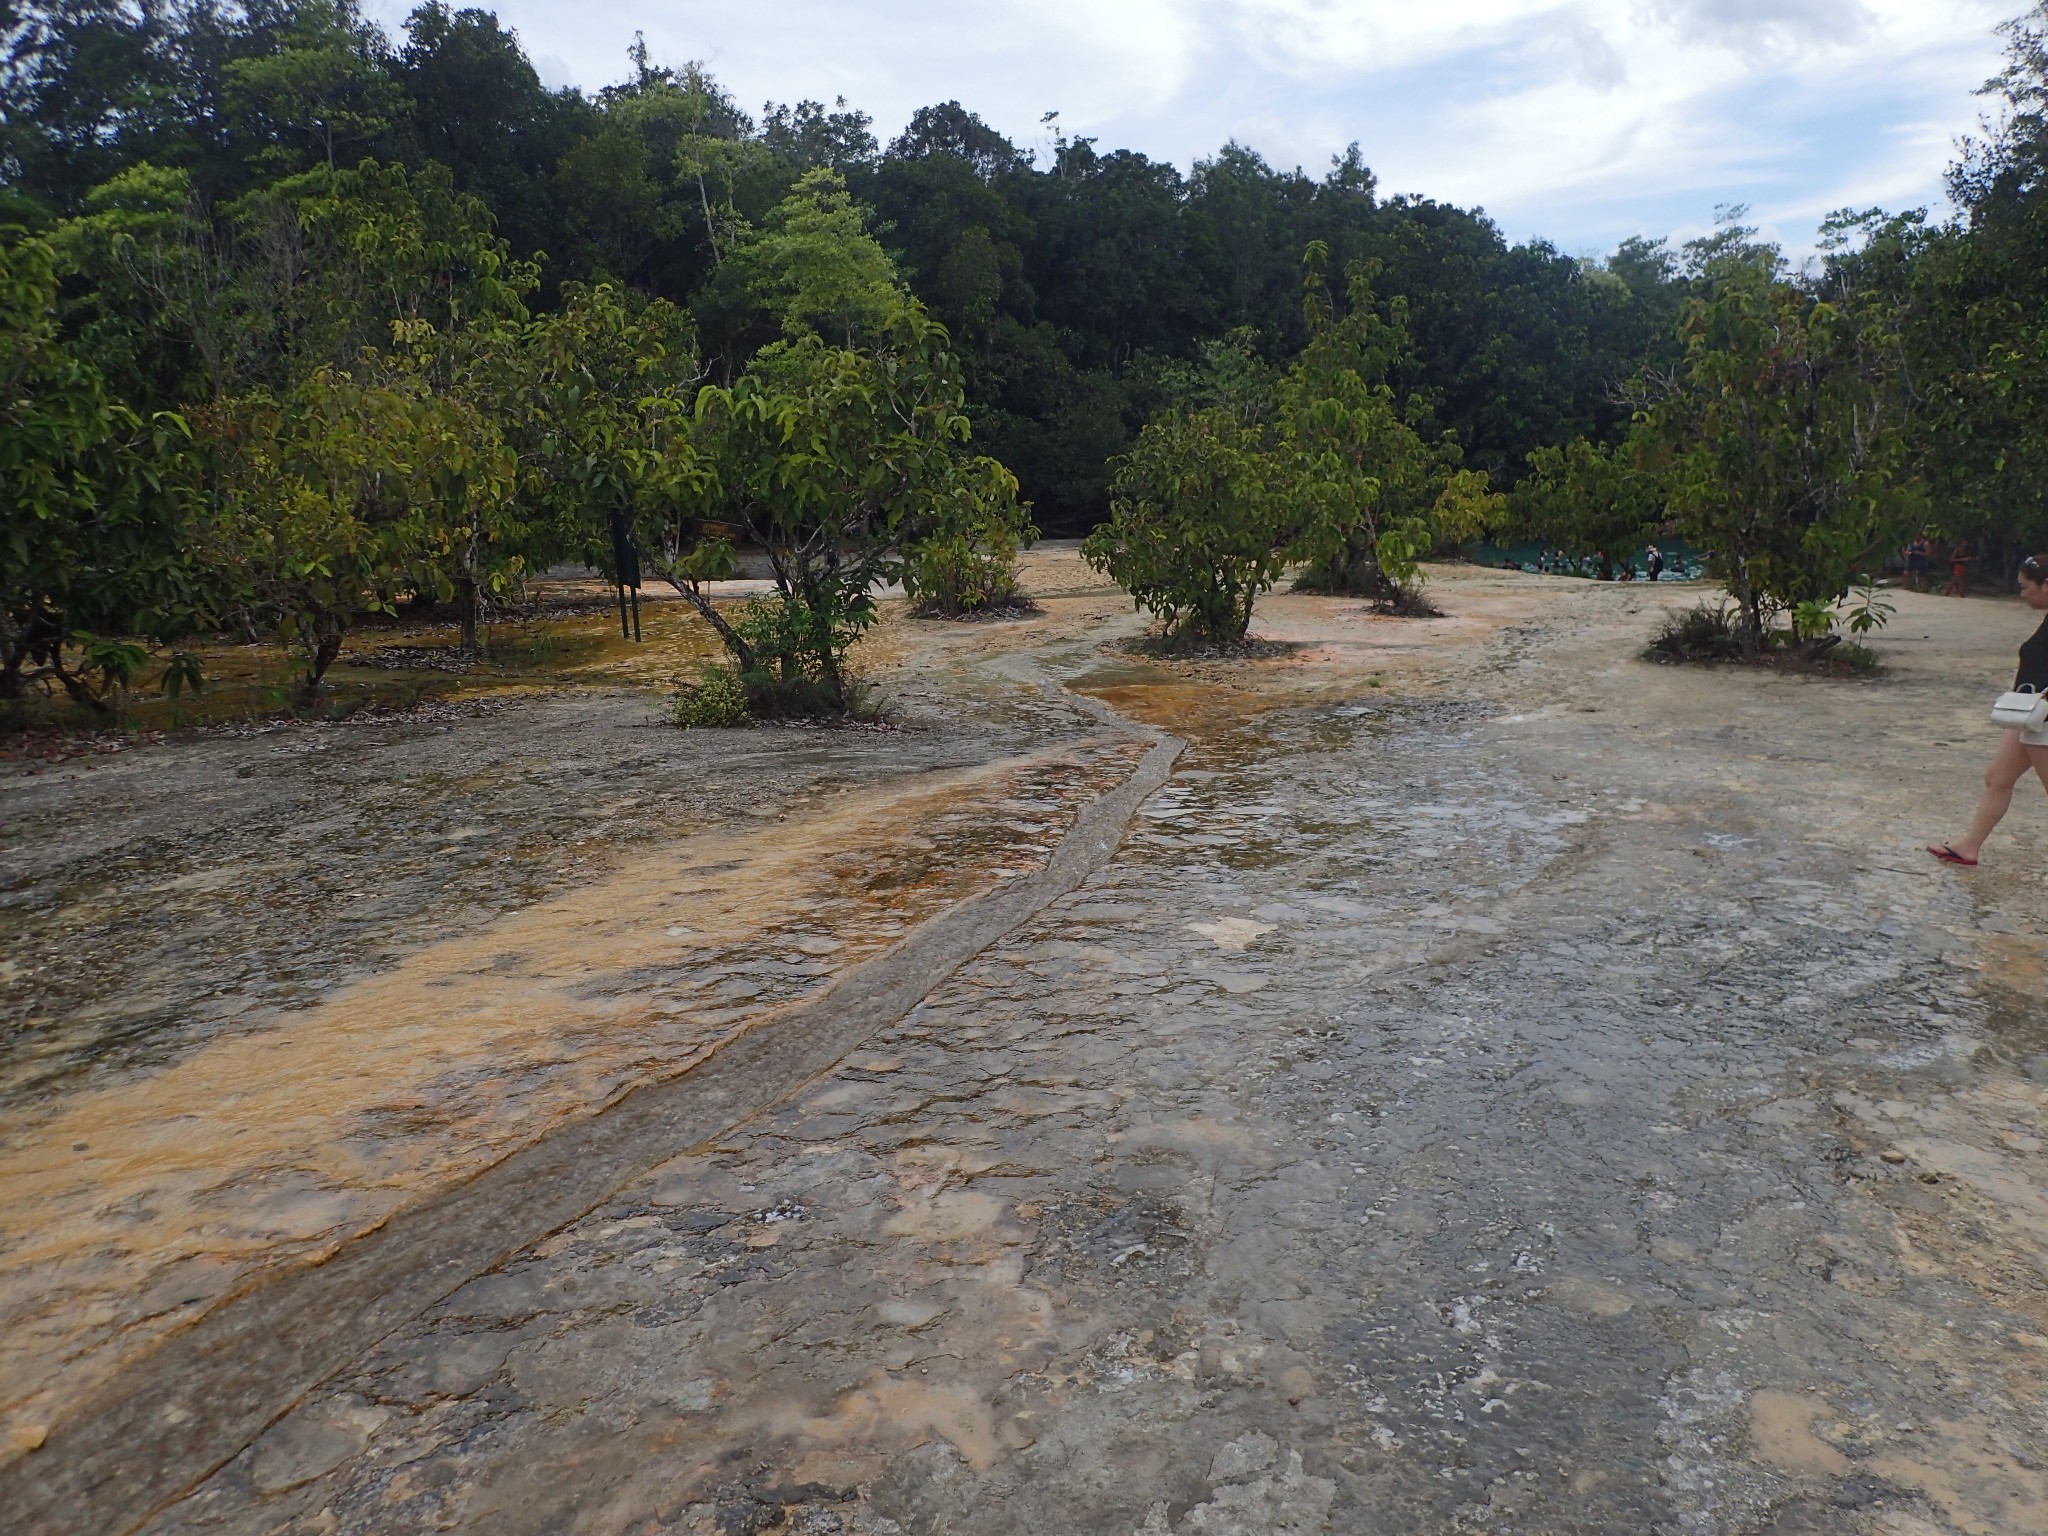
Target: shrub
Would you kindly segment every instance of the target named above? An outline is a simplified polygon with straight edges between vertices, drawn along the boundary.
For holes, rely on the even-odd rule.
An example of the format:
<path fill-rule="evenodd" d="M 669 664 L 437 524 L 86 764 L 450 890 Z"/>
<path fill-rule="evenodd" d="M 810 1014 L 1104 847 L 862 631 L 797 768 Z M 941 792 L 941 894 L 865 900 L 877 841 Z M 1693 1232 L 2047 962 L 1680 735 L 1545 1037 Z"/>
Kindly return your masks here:
<path fill-rule="evenodd" d="M 707 667 L 698 683 L 685 685 L 678 690 L 673 702 L 672 721 L 676 726 L 686 728 L 733 728 L 753 723 L 747 688 L 738 674 L 728 669 Z"/>
<path fill-rule="evenodd" d="M 1720 662 L 1746 659 L 1771 665 L 1868 676 L 1880 669 L 1878 653 L 1836 631 L 1833 605 L 1815 601 L 1800 603 L 1790 611 L 1790 628 L 1776 628 L 1768 622 L 1773 615 L 1766 607 L 1766 625 L 1760 640 L 1749 644 L 1743 613 L 1734 604 L 1725 600 L 1719 604 L 1701 603 L 1689 610 L 1668 614 L 1654 634 L 1645 653 L 1647 659 L 1666 662 Z"/>
<path fill-rule="evenodd" d="M 758 721 L 781 720 L 847 721 L 872 724 L 886 717 L 873 686 L 860 678 L 844 678 L 838 692 L 827 692 L 822 684 L 809 680 L 787 682 L 767 674 L 749 673 L 742 678 L 750 717 Z"/>
<path fill-rule="evenodd" d="M 1019 599 L 1016 556 L 1037 537 L 1027 505 L 1017 500 L 1015 476 L 997 462 L 983 457 L 966 466 L 936 512 L 928 533 L 906 551 L 903 583 L 919 614 L 957 618 L 1004 607 Z"/>
<path fill-rule="evenodd" d="M 1735 628 L 1735 616 L 1728 602 L 1712 603 L 1703 601 L 1691 609 L 1668 614 L 1649 642 L 1648 654 L 1651 659 L 1670 661 L 1726 660 L 1741 655 L 1743 649 Z"/>
<path fill-rule="evenodd" d="M 1444 611 L 1436 605 L 1419 582 L 1404 584 L 1389 581 L 1381 595 L 1374 599 L 1372 605 L 1374 612 L 1387 616 L 1410 618 L 1440 618 L 1445 616 Z"/>
<path fill-rule="evenodd" d="M 877 617 L 873 588 L 900 575 L 904 554 L 978 474 L 984 491 L 997 480 L 962 454 L 970 433 L 963 388 L 945 331 L 915 301 L 899 295 L 882 333 L 839 347 L 809 333 L 761 348 L 730 389 L 709 386 L 700 392 L 686 438 L 673 445 L 659 528 L 643 526 L 642 544 L 659 576 L 672 583 L 718 633 L 747 686 L 758 717 L 764 698 L 827 717 L 853 710 L 848 653 Z M 778 590 L 738 624 L 720 614 L 704 586 L 728 560 L 705 558 L 711 522 L 736 529 L 767 554 Z"/>
<path fill-rule="evenodd" d="M 956 534 L 939 536 L 925 542 L 910 555 L 905 569 L 905 588 L 914 600 L 914 609 L 920 616 L 957 618 L 1009 606 L 1019 595 L 1013 551 L 999 551 L 978 547 L 971 538 Z"/>
<path fill-rule="evenodd" d="M 734 621 L 731 628 L 744 644 L 747 660 L 738 664 L 737 675 L 750 711 L 756 719 L 833 716 L 853 712 L 857 685 L 840 663 L 848 637 L 843 623 L 848 612 L 857 612 L 864 624 L 873 599 L 861 592 L 850 606 L 840 604 L 833 593 L 814 603 L 799 595 L 782 595 L 750 602 Z"/>

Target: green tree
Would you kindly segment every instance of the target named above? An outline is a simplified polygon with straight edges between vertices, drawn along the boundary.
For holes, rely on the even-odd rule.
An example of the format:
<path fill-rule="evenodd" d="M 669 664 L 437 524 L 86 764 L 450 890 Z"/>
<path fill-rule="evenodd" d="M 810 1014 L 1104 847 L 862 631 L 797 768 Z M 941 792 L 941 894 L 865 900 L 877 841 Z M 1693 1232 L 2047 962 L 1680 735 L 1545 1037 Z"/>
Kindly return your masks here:
<path fill-rule="evenodd" d="M 537 282 L 532 265 L 514 261 L 481 201 L 457 192 L 447 169 L 435 165 L 417 173 L 368 161 L 352 171 L 316 174 L 305 186 L 295 211 L 306 241 L 306 267 L 279 307 L 289 323 L 287 369 L 295 390 L 303 379 L 349 379 L 360 389 L 364 410 L 387 409 L 403 459 L 379 473 L 406 473 L 422 524 L 406 553 L 415 594 L 458 601 L 464 646 L 477 648 L 484 604 L 517 588 L 535 553 L 546 554 L 544 528 L 515 497 L 516 461 L 504 431 L 500 358 L 528 319 L 524 301 Z"/>
<path fill-rule="evenodd" d="M 1734 229 L 1702 247 L 1702 291 L 1687 306 L 1681 330 L 1685 356 L 1674 374 L 1644 378 L 1636 387 L 1639 419 L 1631 449 L 1637 466 L 1654 476 L 1671 525 L 1678 534 L 1709 551 L 1740 611 L 1740 639 L 1750 652 L 1765 643 L 1775 613 L 1809 600 L 1836 600 L 1923 514 L 1924 500 L 1907 458 L 1909 396 L 1894 312 L 1838 291 L 1824 294 L 1782 278 L 1778 253 Z"/>
<path fill-rule="evenodd" d="M 969 427 L 945 331 L 910 303 L 867 350 L 832 347 L 813 334 L 764 348 L 731 388 L 707 387 L 698 398 L 696 444 L 710 508 L 766 551 L 778 594 L 737 626 L 718 615 L 701 585 L 715 573 L 715 548 L 697 545 L 661 571 L 721 633 L 760 709 L 840 713 L 856 702 L 847 671 L 847 652 L 876 616 L 873 588 L 901 574 L 903 545 L 914 542 L 961 483 Z"/>
<path fill-rule="evenodd" d="M 1580 437 L 1565 445 L 1541 447 L 1529 456 L 1529 472 L 1510 498 L 1510 524 L 1521 535 L 1580 554 L 1634 549 L 1666 521 L 1661 489 L 1655 477 L 1638 468 L 1630 443 L 1606 447 Z"/>
<path fill-rule="evenodd" d="M 63 340 L 58 324 L 59 261 L 47 241 L 15 238 L 0 242 L 0 546 L 0 698 L 17 698 L 38 679 L 55 682 L 80 703 L 101 708 L 107 691 L 130 680 L 143 657 L 122 636 L 171 641 L 203 621 L 211 594 L 191 552 L 185 425 L 172 413 L 143 414 L 111 395 L 100 372 Z"/>
<path fill-rule="evenodd" d="M 544 250 L 564 259 L 572 253 L 557 243 L 563 220 L 553 176 L 555 166 L 593 126 L 596 114 L 580 94 L 547 90 L 512 32 L 487 10 L 451 9 L 439 0 L 416 7 L 405 23 L 406 41 L 393 66 L 410 108 L 394 140 L 402 143 L 408 164 L 431 161 L 448 166 L 457 189 L 487 203 L 509 248 L 523 258 Z"/>
<path fill-rule="evenodd" d="M 410 597 L 458 602 L 465 645 L 477 645 L 484 603 L 515 588 L 535 558 L 551 554 L 550 527 L 518 498 L 517 452 L 507 433 L 507 356 L 517 356 L 534 270 L 511 259 L 481 201 L 456 192 L 445 167 L 413 172 L 371 161 L 342 172 L 319 170 L 279 183 L 241 213 L 264 231 L 248 282 L 246 331 L 260 338 L 234 392 L 199 415 L 218 460 L 217 550 L 230 568 L 247 574 L 249 611 L 280 634 L 302 659 L 303 699 L 314 697 L 356 618 Z"/>
<path fill-rule="evenodd" d="M 657 567 L 720 633 L 759 711 L 843 712 L 856 702 L 846 664 L 851 647 L 876 617 L 873 588 L 902 574 L 905 553 L 970 504 L 989 514 L 1015 499 L 1014 481 L 997 467 L 972 460 L 961 375 L 947 332 L 907 293 L 836 172 L 810 170 L 757 227 L 735 228 L 716 281 L 727 303 L 771 319 L 782 336 L 753 352 L 729 386 L 706 386 L 698 396 L 687 441 L 664 418 L 666 445 L 656 450 L 647 494 L 639 500 L 645 544 L 658 553 Z M 763 549 L 776 579 L 776 596 L 734 621 L 719 611 L 704 588 L 731 570 L 735 534 Z"/>
<path fill-rule="evenodd" d="M 872 165 L 880 149 L 872 131 L 872 116 L 849 108 L 844 97 L 839 97 L 831 111 L 818 101 L 801 101 L 794 106 L 772 104 L 764 108 L 760 138 L 765 145 L 803 171 L 823 167 L 843 174 Z"/>
<path fill-rule="evenodd" d="M 484 607 L 517 592 L 537 555 L 542 564 L 555 549 L 548 526 L 519 496 L 518 454 L 506 435 L 502 399 L 497 396 L 493 336 L 473 330 L 444 335 L 418 320 L 395 328 L 393 347 L 386 353 L 365 352 L 359 367 L 374 370 L 399 395 L 413 402 L 404 420 L 411 433 L 403 448 L 424 519 L 421 544 L 413 553 L 410 586 L 414 594 L 457 601 L 464 649 L 479 650 Z M 503 327 L 506 342 L 517 334 L 510 325 Z"/>
<path fill-rule="evenodd" d="M 605 566 L 611 561 L 610 518 L 625 511 L 660 568 L 696 568 L 710 579 L 731 569 L 730 541 L 708 548 L 702 481 L 695 444 L 695 403 L 702 376 L 690 316 L 675 305 L 610 284 L 567 284 L 558 311 L 537 316 L 502 359 L 504 378 L 496 394 L 520 465 L 520 496 L 544 530 L 549 550 Z"/>
<path fill-rule="evenodd" d="M 868 232 L 865 212 L 853 203 L 842 177 L 835 171 L 818 169 L 806 172 L 787 197 L 768 214 L 760 231 L 738 231 L 719 279 L 734 284 L 754 307 L 776 320 L 786 336 L 818 335 L 837 345 L 851 349 L 877 335 L 902 312 L 906 297 L 893 262 Z"/>
<path fill-rule="evenodd" d="M 155 147 L 136 106 L 163 92 L 167 84 L 166 53 L 171 20 L 163 7 L 130 5 L 120 0 L 68 0 L 68 4 L 27 2 L 0 7 L 0 221 L 40 222 L 75 210 L 88 189 L 113 176 Z"/>
<path fill-rule="evenodd" d="M 616 280 L 681 303 L 698 289 L 725 253 L 734 232 L 770 208 L 789 186 L 788 163 L 756 138 L 752 121 L 699 65 L 676 71 L 651 66 L 643 41 L 634 50 L 635 77 L 600 94 L 591 128 L 564 152 L 554 171 L 555 196 L 566 217 L 559 251 L 571 275 Z"/>
<path fill-rule="evenodd" d="M 388 40 L 379 28 L 363 21 L 351 0 L 300 0 L 285 11 L 275 46 L 231 60 L 224 66 L 224 98 L 230 113 L 245 136 L 264 146 L 257 157 L 273 174 L 294 172 L 320 165 L 330 172 L 353 163 L 385 134 L 406 108 L 394 71 Z"/>
<path fill-rule="evenodd" d="M 1966 141 L 1948 179 L 1957 218 L 1936 226 L 1920 211 L 1891 216 L 1875 210 L 1837 215 L 1825 233 L 1830 277 L 1838 286 L 1896 311 L 1916 395 L 1912 458 L 1929 483 L 1933 530 L 1969 540 L 1989 565 L 2009 573 L 2018 556 L 2048 546 L 2048 5 L 2038 4 L 2005 26 L 2006 67 L 1981 90 L 2000 104 L 1983 136 Z"/>
<path fill-rule="evenodd" d="M 1382 309 L 1371 286 L 1378 271 L 1372 262 L 1355 263 L 1348 274 L 1347 312 L 1338 318 L 1323 282 L 1327 247 L 1312 241 L 1304 259 L 1308 344 L 1286 373 L 1278 389 L 1278 423 L 1294 486 L 1308 516 L 1294 552 L 1307 562 L 1300 589 L 1364 595 L 1395 606 L 1414 601 L 1409 589 L 1419 576 L 1420 562 L 1440 540 L 1453 546 L 1475 536 L 1497 515 L 1500 505 L 1483 474 L 1463 469 L 1455 437 L 1428 442 L 1409 423 L 1423 412 L 1413 401 L 1405 411 L 1387 381 L 1410 353 L 1405 304 L 1397 299 Z"/>
<path fill-rule="evenodd" d="M 458 573 L 476 571 L 471 543 L 511 485 L 511 460 L 487 422 L 415 377 L 380 369 L 369 379 L 323 366 L 279 396 L 254 391 L 204 408 L 199 414 L 215 465 L 207 535 L 210 555 L 220 568 L 235 573 L 241 601 L 253 624 L 276 632 L 299 661 L 301 705 L 313 703 L 351 627 L 367 614 L 392 612 L 408 596 L 451 597 Z"/>
<path fill-rule="evenodd" d="M 1227 407 L 1168 411 L 1146 425 L 1129 455 L 1118 463 L 1112 485 L 1111 516 L 1081 546 L 1085 558 L 1128 590 L 1139 607 L 1158 616 L 1167 641 L 1232 642 L 1245 636 L 1257 594 L 1275 584 L 1303 527 L 1289 486 L 1281 482 L 1265 431 Z"/>

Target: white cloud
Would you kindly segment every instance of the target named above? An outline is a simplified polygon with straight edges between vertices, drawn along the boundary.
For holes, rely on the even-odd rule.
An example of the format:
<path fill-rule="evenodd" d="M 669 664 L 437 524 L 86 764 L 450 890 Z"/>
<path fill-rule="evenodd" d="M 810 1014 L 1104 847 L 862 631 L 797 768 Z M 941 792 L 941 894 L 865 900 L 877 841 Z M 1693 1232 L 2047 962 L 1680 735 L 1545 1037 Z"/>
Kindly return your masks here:
<path fill-rule="evenodd" d="M 750 109 L 765 101 L 844 96 L 873 115 L 885 141 L 918 106 L 955 97 L 1027 146 L 1039 142 L 1039 115 L 1058 108 L 1064 129 L 1188 165 L 1234 135 L 1280 164 L 1318 168 L 1355 138 L 1387 187 L 1488 207 L 1515 236 L 1547 234 L 1568 250 L 1705 222 L 1718 202 L 1750 202 L 1801 245 L 1818 216 L 1842 202 L 1912 203 L 1936 198 L 1953 137 L 1973 126 L 1980 104 L 1969 94 L 1998 64 L 1993 28 L 2020 0 L 1049 0 L 987 0 L 941 8 L 889 0 L 630 0 L 599 7 L 559 0 L 502 0 L 498 12 L 555 77 L 594 88 L 625 73 L 625 49 L 637 27 L 661 61 L 702 58 Z"/>
<path fill-rule="evenodd" d="M 1865 36 L 1877 19 L 1861 0 L 1654 0 L 1653 14 L 1661 14 L 1689 38 L 1712 40 L 1750 51 L 1765 47 L 1851 43 Z"/>

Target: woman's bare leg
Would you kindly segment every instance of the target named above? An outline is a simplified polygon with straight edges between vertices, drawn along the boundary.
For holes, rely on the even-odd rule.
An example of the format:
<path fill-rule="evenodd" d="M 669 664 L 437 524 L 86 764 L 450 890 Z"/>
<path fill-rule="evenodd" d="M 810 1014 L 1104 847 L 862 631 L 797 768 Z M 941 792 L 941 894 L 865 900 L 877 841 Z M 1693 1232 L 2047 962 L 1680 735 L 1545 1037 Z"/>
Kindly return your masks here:
<path fill-rule="evenodd" d="M 2048 790 L 2048 746 L 2024 746 L 2023 749 L 2028 753 L 2033 769 L 2042 783 L 2044 790 Z"/>
<path fill-rule="evenodd" d="M 2038 764 L 2032 754 L 2037 752 L 2048 761 L 2048 748 L 2030 749 L 2021 743 L 2018 730 L 2007 731 L 1984 776 L 1985 788 L 1968 833 L 1948 845 L 1955 853 L 1972 860 L 1978 858 L 1984 843 L 2009 809 L 2018 780 Z"/>

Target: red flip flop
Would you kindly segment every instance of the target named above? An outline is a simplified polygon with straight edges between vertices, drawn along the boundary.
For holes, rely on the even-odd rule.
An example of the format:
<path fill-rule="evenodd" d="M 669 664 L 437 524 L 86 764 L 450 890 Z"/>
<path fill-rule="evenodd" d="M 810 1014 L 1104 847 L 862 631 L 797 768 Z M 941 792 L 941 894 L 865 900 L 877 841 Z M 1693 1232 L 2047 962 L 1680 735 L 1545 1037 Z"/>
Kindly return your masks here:
<path fill-rule="evenodd" d="M 1962 867 L 1977 867 L 1978 859 L 1963 857 L 1951 847 L 1945 845 L 1929 845 L 1926 850 L 1932 856 L 1941 862 Z"/>

